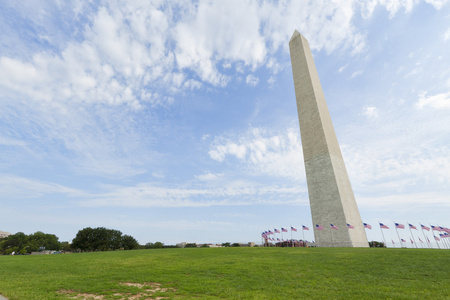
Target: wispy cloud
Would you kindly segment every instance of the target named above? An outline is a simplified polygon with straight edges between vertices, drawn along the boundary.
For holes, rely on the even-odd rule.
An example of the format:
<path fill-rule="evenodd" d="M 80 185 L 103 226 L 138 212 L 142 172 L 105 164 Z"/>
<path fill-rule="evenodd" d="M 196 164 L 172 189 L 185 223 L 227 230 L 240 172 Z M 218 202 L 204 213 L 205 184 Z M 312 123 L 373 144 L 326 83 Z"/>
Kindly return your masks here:
<path fill-rule="evenodd" d="M 416 107 L 420 109 L 427 108 L 425 107 L 430 107 L 436 109 L 450 109 L 450 92 L 429 96 L 428 96 L 424 93 L 420 94 L 419 100 L 416 104 Z"/>
<path fill-rule="evenodd" d="M 207 186 L 187 188 L 182 186 L 176 187 L 166 187 L 155 184 L 151 184 L 143 183 L 135 186 L 125 187 L 118 187 L 112 188 L 110 192 L 96 195 L 90 195 L 89 199 L 77 201 L 78 205 L 89 207 L 200 207 L 223 206 L 258 205 L 292 204 L 295 205 L 304 204 L 299 198 L 299 188 L 294 186 L 268 185 L 246 181 L 228 180 L 225 185 L 222 183 L 210 186 Z"/>
<path fill-rule="evenodd" d="M 2 197 L 5 199 L 15 199 L 34 198 L 38 198 L 47 195 L 56 194 L 60 194 L 71 197 L 84 197 L 88 195 L 87 193 L 81 190 L 76 189 L 68 187 L 58 184 L 31 179 L 8 174 L 0 174 L 0 189 L 2 192 Z"/>
<path fill-rule="evenodd" d="M 366 106 L 364 109 L 363 114 L 369 118 L 369 119 L 373 118 L 377 118 L 378 116 L 378 112 L 376 107 L 372 106 Z"/>
<path fill-rule="evenodd" d="M 242 167 L 241 171 L 245 171 L 249 173 L 299 180 L 304 179 L 303 171 L 303 160 L 298 128 L 294 127 L 289 127 L 286 131 L 275 133 L 262 128 L 253 128 L 239 136 L 229 138 L 225 137 L 216 137 L 210 148 L 209 154 L 212 159 L 221 162 L 227 159 L 236 158 L 240 161 Z"/>
<path fill-rule="evenodd" d="M 251 74 L 249 74 L 248 76 L 247 74 L 246 80 L 246 84 L 250 86 L 257 86 L 259 82 L 259 78 Z"/>

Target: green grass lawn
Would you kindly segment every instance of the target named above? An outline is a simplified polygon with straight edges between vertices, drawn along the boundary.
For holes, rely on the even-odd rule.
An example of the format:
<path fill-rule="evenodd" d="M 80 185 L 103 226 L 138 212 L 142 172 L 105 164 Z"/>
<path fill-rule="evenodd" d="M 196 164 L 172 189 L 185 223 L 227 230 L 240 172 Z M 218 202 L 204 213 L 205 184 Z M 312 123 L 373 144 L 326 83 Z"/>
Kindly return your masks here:
<path fill-rule="evenodd" d="M 392 249 L 308 248 L 196 248 L 124 251 L 40 256 L 0 256 L 0 293 L 12 300 L 17 299 L 90 299 L 149 299 L 160 297 L 176 298 L 227 299 L 436 299 L 450 299 L 450 251 L 431 249 Z"/>

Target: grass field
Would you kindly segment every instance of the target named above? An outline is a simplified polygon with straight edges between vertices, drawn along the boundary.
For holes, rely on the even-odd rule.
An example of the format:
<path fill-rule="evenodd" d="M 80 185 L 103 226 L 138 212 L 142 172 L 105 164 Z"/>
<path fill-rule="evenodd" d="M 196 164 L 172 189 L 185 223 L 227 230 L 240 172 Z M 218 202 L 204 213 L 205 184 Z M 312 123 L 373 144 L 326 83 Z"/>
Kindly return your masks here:
<path fill-rule="evenodd" d="M 124 251 L 38 256 L 0 256 L 0 293 L 12 300 L 17 299 L 33 300 L 38 299 L 103 299 L 150 299 L 160 297 L 190 299 L 370 299 L 450 299 L 450 251 L 427 249 L 398 249 L 302 248 L 196 248 Z"/>

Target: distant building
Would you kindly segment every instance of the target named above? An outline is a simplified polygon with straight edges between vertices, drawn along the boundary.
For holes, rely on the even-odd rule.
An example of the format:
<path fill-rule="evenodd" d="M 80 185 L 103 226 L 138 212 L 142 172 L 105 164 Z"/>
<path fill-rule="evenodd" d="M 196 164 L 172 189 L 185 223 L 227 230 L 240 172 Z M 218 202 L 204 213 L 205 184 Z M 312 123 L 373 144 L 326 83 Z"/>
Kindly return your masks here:
<path fill-rule="evenodd" d="M 11 234 L 11 233 L 3 231 L 0 230 L 0 238 L 4 238 L 10 236 Z"/>
<path fill-rule="evenodd" d="M 247 243 L 239 243 L 240 247 L 254 247 L 255 245 L 255 243 L 253 242 L 249 242 Z"/>
<path fill-rule="evenodd" d="M 182 243 L 177 243 L 176 246 L 180 248 L 184 248 L 185 247 L 187 243 L 185 242 L 180 242 Z"/>

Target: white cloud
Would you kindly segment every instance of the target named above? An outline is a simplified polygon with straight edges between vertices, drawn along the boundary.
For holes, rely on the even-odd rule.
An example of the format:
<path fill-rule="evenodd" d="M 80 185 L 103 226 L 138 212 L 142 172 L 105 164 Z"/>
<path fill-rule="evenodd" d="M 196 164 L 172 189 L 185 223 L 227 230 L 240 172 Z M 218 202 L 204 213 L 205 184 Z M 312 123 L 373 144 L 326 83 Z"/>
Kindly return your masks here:
<path fill-rule="evenodd" d="M 203 181 L 213 181 L 218 179 L 224 175 L 221 173 L 222 174 L 205 173 L 206 174 L 198 175 L 197 174 L 196 179 Z"/>
<path fill-rule="evenodd" d="M 208 173 L 196 177 L 196 181 L 190 183 L 190 188 L 182 185 L 174 186 L 164 186 L 154 183 L 142 183 L 131 186 L 122 186 L 102 185 L 104 192 L 94 193 L 72 188 L 58 184 L 6 174 L 0 174 L 0 187 L 4 199 L 12 199 L 16 201 L 20 199 L 47 197 L 54 194 L 62 194 L 72 199 L 73 203 L 80 206 L 90 207 L 201 207 L 239 205 L 266 205 L 287 204 L 302 205 L 306 203 L 305 199 L 301 199 L 300 194 L 303 190 L 297 186 L 288 186 L 273 184 L 264 184 L 248 181 L 230 180 L 215 182 L 219 178 L 223 177 L 223 174 L 216 174 Z M 210 186 L 198 185 L 205 181 L 211 182 Z"/>
<path fill-rule="evenodd" d="M 427 193 L 405 193 L 400 195 L 396 194 L 384 196 L 370 197 L 363 197 L 365 196 L 358 197 L 358 202 L 362 207 L 379 208 L 384 208 L 388 210 L 398 209 L 400 207 L 412 206 L 428 207 L 431 205 L 437 205 L 446 207 L 450 206 L 449 197 L 440 193 L 431 192 Z"/>
<path fill-rule="evenodd" d="M 77 201 L 78 205 L 89 207 L 100 207 L 104 206 L 109 207 L 197 207 L 249 205 L 274 205 L 282 203 L 287 204 L 301 205 L 307 202 L 304 200 L 300 200 L 299 195 L 301 190 L 298 186 L 290 187 L 279 185 L 266 185 L 244 181 L 228 181 L 226 184 L 222 183 L 208 187 L 197 188 L 173 187 L 162 187 L 155 184 L 147 183 L 142 183 L 135 186 L 125 187 L 112 187 L 109 192 L 97 195 L 91 194 L 88 199 Z"/>
<path fill-rule="evenodd" d="M 450 40 L 450 29 L 448 29 L 444 34 L 443 40 L 446 41 Z"/>
<path fill-rule="evenodd" d="M 255 128 L 239 137 L 235 138 L 236 140 L 221 137 L 216 139 L 212 144 L 210 148 L 209 154 L 212 159 L 222 162 L 230 157 L 234 157 L 241 161 L 242 168 L 248 172 L 255 174 L 272 176 L 300 181 L 304 176 L 304 172 L 302 152 L 299 136 L 298 128 L 292 127 L 281 133 L 274 133 L 268 132 L 262 129 Z"/>
<path fill-rule="evenodd" d="M 419 101 L 415 104 L 419 109 L 423 109 L 425 107 L 430 107 L 436 109 L 450 109 L 450 92 L 446 93 L 443 93 L 431 96 L 427 96 L 425 92 L 420 95 Z"/>
<path fill-rule="evenodd" d="M 224 145 L 218 145 L 214 147 L 215 148 L 209 151 L 209 156 L 213 159 L 219 161 L 223 161 L 227 155 L 231 155 L 235 156 L 240 159 L 242 159 L 245 157 L 247 150 L 245 146 L 236 144 L 234 143 L 227 143 Z"/>
<path fill-rule="evenodd" d="M 363 114 L 369 118 L 377 118 L 378 116 L 378 111 L 376 107 L 372 106 L 366 106 L 364 109 Z"/>
<path fill-rule="evenodd" d="M 362 75 L 364 72 L 361 70 L 353 72 L 351 76 L 349 77 L 352 79 Z"/>
<path fill-rule="evenodd" d="M 396 0 L 370 0 L 368 1 L 361 1 L 357 3 L 361 6 L 361 9 L 363 14 L 366 18 L 370 17 L 373 13 L 375 7 L 379 5 L 384 7 L 389 13 L 389 17 L 392 18 L 395 16 L 400 9 L 404 9 L 406 13 L 411 12 L 414 6 L 418 1 L 414 0 L 400 0 L 402 1 Z"/>
<path fill-rule="evenodd" d="M 342 73 L 348 66 L 348 64 L 345 64 L 345 65 L 339 68 L 338 73 Z"/>
<path fill-rule="evenodd" d="M 258 85 L 259 81 L 259 78 L 251 74 L 249 74 L 248 76 L 247 74 L 246 80 L 246 84 L 250 86 L 254 86 Z"/>
<path fill-rule="evenodd" d="M 430 4 L 434 6 L 434 8 L 439 10 L 440 9 L 445 5 L 449 3 L 449 0 L 425 0 L 425 2 Z"/>
<path fill-rule="evenodd" d="M 8 137 L 5 137 L 0 135 L 0 145 L 7 146 L 25 146 L 28 144 L 24 141 Z"/>
<path fill-rule="evenodd" d="M 63 186 L 58 184 L 31 179 L 8 174 L 0 174 L 0 189 L 2 192 L 2 196 L 5 199 L 11 199 L 15 200 L 25 198 L 38 198 L 44 195 L 57 194 L 62 194 L 66 195 L 70 197 L 78 197 L 87 195 L 86 193 L 80 190 L 75 189 Z"/>

